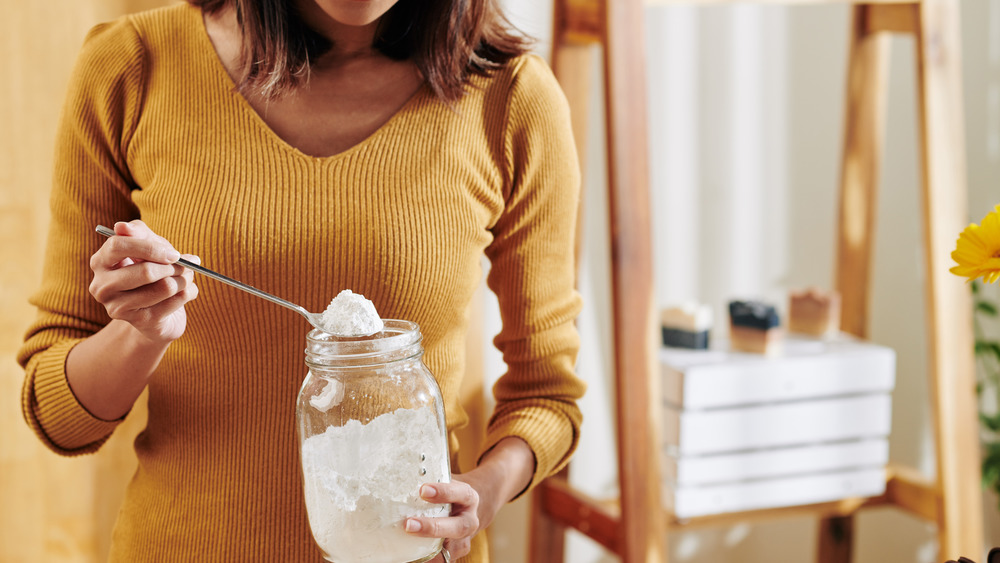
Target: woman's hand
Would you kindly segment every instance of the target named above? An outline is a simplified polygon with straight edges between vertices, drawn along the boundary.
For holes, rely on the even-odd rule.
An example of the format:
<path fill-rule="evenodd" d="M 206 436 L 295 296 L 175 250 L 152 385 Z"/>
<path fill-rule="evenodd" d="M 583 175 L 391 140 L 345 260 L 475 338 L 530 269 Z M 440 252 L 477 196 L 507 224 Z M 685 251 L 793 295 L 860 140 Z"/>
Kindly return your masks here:
<path fill-rule="evenodd" d="M 177 339 L 186 329 L 186 316 L 183 306 L 197 296 L 198 291 L 193 281 L 193 272 L 175 263 L 182 256 L 164 239 L 155 234 L 141 220 L 128 223 L 120 222 L 114 225 L 115 234 L 91 258 L 90 265 L 95 275 L 89 290 L 95 299 L 104 306 L 112 320 L 107 326 L 74 346 L 67 356 L 65 365 L 67 381 L 81 404 L 95 417 L 106 421 L 118 420 L 130 410 L 173 340 Z M 195 256 L 185 255 L 188 260 L 199 261 Z"/>
<path fill-rule="evenodd" d="M 427 502 L 442 504 L 451 503 L 451 514 L 447 517 L 411 518 L 406 521 L 406 531 L 418 536 L 445 538 L 444 547 L 454 561 L 470 552 L 472 537 L 481 529 L 479 513 L 480 507 L 479 492 L 470 484 L 462 480 L 464 476 L 454 476 L 450 483 L 424 484 L 420 490 L 420 497 Z M 431 562 L 445 561 L 440 555 Z"/>
<path fill-rule="evenodd" d="M 420 497 L 431 503 L 451 503 L 452 507 L 449 517 L 432 517 L 408 518 L 405 524 L 406 531 L 418 536 L 445 538 L 444 546 L 453 561 L 468 554 L 470 550 L 472 537 L 491 523 L 501 508 L 514 497 L 525 489 L 531 480 L 535 465 L 534 454 L 526 443 L 519 438 L 509 437 L 498 442 L 482 459 L 479 465 L 471 471 L 460 475 L 454 475 L 451 483 L 435 483 L 423 485 L 420 490 Z M 438 556 L 431 563 L 445 562 L 444 556 Z"/>
<path fill-rule="evenodd" d="M 89 289 L 94 298 L 104 306 L 111 318 L 127 322 L 150 341 L 157 343 L 168 343 L 180 337 L 186 326 L 186 314 L 183 306 L 197 296 L 199 290 L 193 281 L 193 272 L 175 263 L 182 256 L 163 238 L 155 234 L 140 219 L 128 223 L 120 222 L 114 226 L 116 236 L 109 238 L 91 258 L 90 265 L 95 275 Z M 196 263 L 201 262 L 196 256 L 184 255 L 183 257 Z"/>

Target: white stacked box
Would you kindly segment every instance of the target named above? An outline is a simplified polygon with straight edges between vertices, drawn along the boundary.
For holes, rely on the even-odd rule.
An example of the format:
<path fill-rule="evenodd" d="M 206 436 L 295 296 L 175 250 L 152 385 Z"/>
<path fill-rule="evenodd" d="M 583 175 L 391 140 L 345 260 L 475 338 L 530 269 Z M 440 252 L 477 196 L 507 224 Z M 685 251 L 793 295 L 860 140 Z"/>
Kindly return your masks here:
<path fill-rule="evenodd" d="M 775 357 L 729 352 L 724 341 L 714 350 L 662 349 L 660 355 L 664 398 L 666 505 L 679 519 L 742 510 L 826 502 L 849 497 L 878 495 L 884 491 L 891 415 L 891 393 L 895 379 L 895 353 L 890 349 L 844 336 L 829 341 L 787 337 L 782 352 Z"/>

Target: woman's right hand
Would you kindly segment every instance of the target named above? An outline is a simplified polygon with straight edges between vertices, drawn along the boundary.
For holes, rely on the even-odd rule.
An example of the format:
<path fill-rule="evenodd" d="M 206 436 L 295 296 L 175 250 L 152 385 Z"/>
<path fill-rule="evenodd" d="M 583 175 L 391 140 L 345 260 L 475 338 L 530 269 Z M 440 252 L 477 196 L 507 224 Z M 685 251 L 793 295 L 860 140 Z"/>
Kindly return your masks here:
<path fill-rule="evenodd" d="M 91 258 L 90 265 L 95 275 L 89 289 L 94 298 L 104 306 L 111 318 L 127 322 L 149 340 L 158 343 L 169 343 L 181 336 L 186 328 L 186 314 L 183 306 L 197 296 L 198 289 L 193 280 L 193 271 L 175 263 L 181 257 L 199 264 L 198 256 L 179 254 L 167 240 L 155 234 L 139 219 L 127 223 L 121 222 L 114 224 L 115 236 L 109 238 Z"/>

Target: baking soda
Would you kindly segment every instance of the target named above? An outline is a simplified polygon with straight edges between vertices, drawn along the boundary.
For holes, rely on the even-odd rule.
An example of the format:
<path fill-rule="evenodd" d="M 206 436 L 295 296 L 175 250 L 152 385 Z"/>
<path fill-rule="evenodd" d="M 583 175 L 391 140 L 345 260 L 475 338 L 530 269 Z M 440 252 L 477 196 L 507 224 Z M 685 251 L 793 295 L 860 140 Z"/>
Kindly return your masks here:
<path fill-rule="evenodd" d="M 331 408 L 340 404 L 344 397 L 344 385 L 336 378 L 326 379 L 324 388 L 316 395 L 309 399 L 310 405 L 322 412 L 326 412 Z"/>
<path fill-rule="evenodd" d="M 382 330 L 384 325 L 373 303 L 362 295 L 353 293 L 350 289 L 344 289 L 331 302 L 321 316 L 321 324 L 324 331 L 332 335 L 345 337 L 366 336 L 374 334 Z"/>
<path fill-rule="evenodd" d="M 404 563 L 424 558 L 440 549 L 441 539 L 414 536 L 405 532 L 403 526 L 407 517 L 440 517 L 449 515 L 450 506 L 430 503 L 419 499 L 418 490 L 422 484 L 449 481 L 446 447 L 439 428 L 436 412 L 430 406 L 414 409 L 403 408 L 378 416 L 365 425 L 357 420 L 350 420 L 342 426 L 330 426 L 324 433 L 309 437 L 302 443 L 302 458 L 306 504 L 311 528 L 316 542 L 332 561 L 339 563 Z"/>

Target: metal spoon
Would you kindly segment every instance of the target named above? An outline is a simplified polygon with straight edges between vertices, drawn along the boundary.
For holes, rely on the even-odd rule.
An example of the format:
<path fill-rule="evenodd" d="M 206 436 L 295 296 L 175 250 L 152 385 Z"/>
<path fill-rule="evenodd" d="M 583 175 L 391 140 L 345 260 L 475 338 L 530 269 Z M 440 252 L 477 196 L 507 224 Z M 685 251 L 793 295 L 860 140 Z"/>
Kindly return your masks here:
<path fill-rule="evenodd" d="M 181 258 L 176 263 L 221 282 L 297 312 L 308 320 L 311 325 L 324 332 L 329 332 L 322 324 L 322 314 L 310 312 L 303 307 L 233 279 L 209 269 Z M 100 234 L 109 237 L 115 236 L 115 232 L 106 226 L 98 225 L 95 230 Z M 349 335 L 353 336 L 371 336 L 369 335 Z"/>

